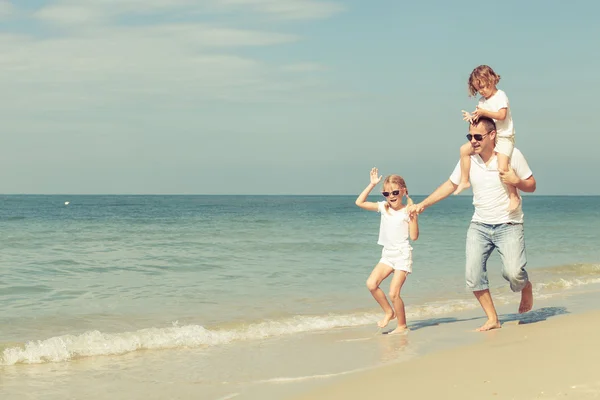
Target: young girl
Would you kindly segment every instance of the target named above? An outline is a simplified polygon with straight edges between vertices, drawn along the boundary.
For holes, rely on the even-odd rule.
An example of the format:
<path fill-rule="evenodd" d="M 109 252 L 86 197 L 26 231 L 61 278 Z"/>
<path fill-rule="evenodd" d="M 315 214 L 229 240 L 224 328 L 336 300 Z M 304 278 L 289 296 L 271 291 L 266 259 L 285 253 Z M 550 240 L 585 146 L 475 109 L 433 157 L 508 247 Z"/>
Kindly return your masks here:
<path fill-rule="evenodd" d="M 481 65 L 474 69 L 470 75 L 468 82 L 469 96 L 474 96 L 478 93 L 482 96 L 475 111 L 471 114 L 463 110 L 463 119 L 467 121 L 472 122 L 483 116 L 494 119 L 496 125 L 497 136 L 495 151 L 497 155 L 499 171 L 507 172 L 514 147 L 514 128 L 508 99 L 504 91 L 498 90 L 496 86 L 501 78 L 488 65 Z M 454 194 L 458 194 L 464 189 L 470 187 L 469 176 L 472 147 L 469 142 L 460 147 L 461 163 L 461 180 Z M 510 202 L 508 211 L 515 211 L 521 202 L 515 186 L 507 185 Z"/>
<path fill-rule="evenodd" d="M 398 327 L 390 333 L 399 333 L 407 330 L 404 302 L 400 296 L 401 289 L 408 275 L 412 270 L 412 249 L 408 239 L 417 240 L 419 235 L 418 221 L 416 213 L 411 217 L 406 211 L 406 206 L 414 203 L 409 197 L 404 179 L 397 175 L 389 175 L 384 180 L 382 193 L 386 200 L 375 203 L 366 201 L 367 197 L 375 186 L 381 181 L 382 177 L 378 175 L 378 168 L 373 168 L 370 173 L 370 183 L 356 199 L 356 205 L 366 210 L 377 211 L 381 214 L 381 218 L 378 244 L 383 245 L 382 257 L 371 273 L 367 281 L 367 287 L 384 312 L 384 318 L 377 323 L 380 328 L 385 327 L 392 319 L 397 318 Z M 393 307 L 389 303 L 384 293 L 380 288 L 381 282 L 394 272 L 389 294 Z M 407 197 L 407 205 L 402 204 L 403 197 Z"/>

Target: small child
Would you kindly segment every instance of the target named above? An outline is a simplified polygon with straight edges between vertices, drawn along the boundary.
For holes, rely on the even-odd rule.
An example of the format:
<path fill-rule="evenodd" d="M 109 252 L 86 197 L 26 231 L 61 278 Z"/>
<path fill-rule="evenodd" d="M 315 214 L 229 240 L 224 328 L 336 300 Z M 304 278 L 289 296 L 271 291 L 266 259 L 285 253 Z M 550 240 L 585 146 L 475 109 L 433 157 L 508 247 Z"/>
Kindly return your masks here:
<path fill-rule="evenodd" d="M 508 98 L 504 91 L 496 88 L 501 76 L 496 74 L 490 66 L 480 65 L 471 72 L 468 82 L 469 96 L 474 96 L 478 93 L 482 96 L 475 111 L 471 114 L 463 110 L 463 119 L 471 123 L 484 116 L 495 120 L 497 130 L 495 151 L 498 159 L 498 169 L 507 173 L 514 146 L 514 127 Z M 466 188 L 470 187 L 469 178 L 472 148 L 469 142 L 460 147 L 461 165 L 461 180 L 454 194 L 456 195 Z M 520 204 L 520 198 L 515 187 L 511 185 L 506 185 L 510 200 L 508 212 L 516 211 Z"/>
<path fill-rule="evenodd" d="M 378 243 L 383 246 L 382 256 L 379 262 L 372 271 L 367 281 L 367 286 L 372 295 L 379 304 L 385 313 L 384 318 L 377 323 L 380 328 L 385 327 L 392 319 L 397 318 L 398 327 L 390 333 L 399 333 L 407 331 L 404 302 L 400 296 L 401 289 L 408 275 L 412 270 L 412 248 L 409 242 L 409 238 L 414 241 L 418 239 L 419 234 L 418 221 L 416 213 L 409 217 L 406 206 L 414 204 L 409 196 L 404 179 L 397 175 L 389 175 L 384 180 L 382 194 L 387 201 L 376 202 L 367 202 L 367 197 L 375 186 L 381 181 L 382 177 L 378 175 L 378 168 L 373 168 L 370 173 L 370 183 L 356 199 L 356 205 L 366 210 L 377 211 L 381 214 L 381 218 Z M 393 307 L 389 303 L 384 293 L 380 288 L 381 282 L 394 272 L 394 276 L 390 286 L 389 294 Z M 407 204 L 403 205 L 402 200 L 405 195 L 407 199 Z"/>

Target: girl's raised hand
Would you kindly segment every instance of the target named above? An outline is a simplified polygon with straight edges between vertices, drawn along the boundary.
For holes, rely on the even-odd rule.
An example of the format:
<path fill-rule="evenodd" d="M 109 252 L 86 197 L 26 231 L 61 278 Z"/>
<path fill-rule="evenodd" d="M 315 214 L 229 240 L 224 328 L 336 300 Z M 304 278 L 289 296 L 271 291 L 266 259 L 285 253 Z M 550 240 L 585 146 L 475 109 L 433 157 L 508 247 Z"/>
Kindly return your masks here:
<path fill-rule="evenodd" d="M 466 110 L 461 110 L 462 112 L 464 122 L 465 121 L 467 121 L 472 124 L 473 122 L 473 117 L 470 113 L 465 111 Z"/>
<path fill-rule="evenodd" d="M 478 107 L 478 105 L 476 109 L 472 114 L 472 117 L 474 121 L 476 121 L 481 117 L 486 116 L 485 113 L 486 110 Z"/>
<path fill-rule="evenodd" d="M 378 175 L 378 169 L 375 167 L 371 169 L 370 176 L 370 180 L 371 184 L 376 185 L 379 183 L 382 178 L 382 176 Z"/>

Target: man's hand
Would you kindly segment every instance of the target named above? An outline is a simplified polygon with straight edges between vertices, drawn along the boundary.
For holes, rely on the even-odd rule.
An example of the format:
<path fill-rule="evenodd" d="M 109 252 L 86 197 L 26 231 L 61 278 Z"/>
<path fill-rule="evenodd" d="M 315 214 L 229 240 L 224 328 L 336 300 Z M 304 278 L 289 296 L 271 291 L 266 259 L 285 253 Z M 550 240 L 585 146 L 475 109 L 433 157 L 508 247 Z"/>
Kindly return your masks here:
<path fill-rule="evenodd" d="M 413 216 L 419 214 L 423 212 L 425 208 L 422 204 L 423 203 L 417 203 L 419 204 L 415 204 L 408 206 L 407 207 L 407 214 L 412 217 Z"/>
<path fill-rule="evenodd" d="M 506 172 L 501 171 L 499 172 L 500 178 L 502 182 L 508 185 L 511 185 L 516 187 L 521 181 L 521 180 L 515 173 L 513 169 L 509 166 L 509 170 Z"/>

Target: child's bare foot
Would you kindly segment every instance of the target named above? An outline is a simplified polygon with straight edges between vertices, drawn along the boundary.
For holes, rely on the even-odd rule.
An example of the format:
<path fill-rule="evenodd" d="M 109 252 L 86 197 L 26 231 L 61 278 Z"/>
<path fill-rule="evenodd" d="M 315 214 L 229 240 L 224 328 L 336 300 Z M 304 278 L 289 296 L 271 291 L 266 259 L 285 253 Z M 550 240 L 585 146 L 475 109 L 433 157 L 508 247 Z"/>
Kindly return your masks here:
<path fill-rule="evenodd" d="M 458 187 L 457 188 L 454 192 L 453 194 L 456 195 L 463 191 L 463 190 L 468 188 L 472 185 L 469 184 L 471 183 L 467 181 L 468 182 L 463 182 L 459 183 Z"/>
<path fill-rule="evenodd" d="M 525 313 L 531 310 L 533 306 L 533 300 L 532 285 L 530 281 L 528 281 L 525 287 L 521 292 L 521 300 L 518 311 L 520 313 Z"/>
<path fill-rule="evenodd" d="M 393 311 L 390 313 L 386 313 L 385 317 L 376 324 L 381 328 L 383 328 L 388 325 L 388 324 L 391 320 L 395 318 L 395 314 Z"/>
<path fill-rule="evenodd" d="M 479 332 L 480 332 L 492 330 L 501 328 L 501 323 L 497 320 L 488 320 L 485 324 L 475 330 Z"/>
<path fill-rule="evenodd" d="M 388 334 L 403 334 L 408 333 L 409 330 L 406 325 L 402 326 L 399 326 L 395 329 L 392 331 L 388 332 Z"/>
<path fill-rule="evenodd" d="M 519 196 L 515 194 L 516 195 L 510 195 L 510 202 L 509 206 L 508 211 L 511 212 L 515 211 L 519 206 L 521 201 Z"/>

